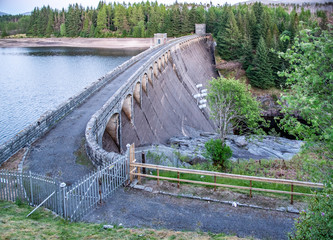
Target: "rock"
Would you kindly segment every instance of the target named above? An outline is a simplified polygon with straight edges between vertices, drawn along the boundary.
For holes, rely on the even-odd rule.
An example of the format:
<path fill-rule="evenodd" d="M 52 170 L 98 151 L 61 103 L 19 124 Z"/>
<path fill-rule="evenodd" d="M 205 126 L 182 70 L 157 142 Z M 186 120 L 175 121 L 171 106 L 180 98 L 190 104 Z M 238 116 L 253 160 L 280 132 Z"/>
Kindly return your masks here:
<path fill-rule="evenodd" d="M 112 225 L 103 225 L 103 228 L 106 229 L 113 229 L 115 227 Z"/>
<path fill-rule="evenodd" d="M 287 212 L 293 213 L 297 213 L 298 215 L 299 212 L 300 211 L 295 208 L 291 206 L 290 206 L 288 207 L 287 208 Z"/>
<path fill-rule="evenodd" d="M 286 210 L 286 208 L 284 207 L 280 207 L 275 210 L 285 212 Z"/>
<path fill-rule="evenodd" d="M 141 185 L 135 185 L 133 188 L 135 189 L 144 190 L 145 186 Z"/>
<path fill-rule="evenodd" d="M 146 157 L 146 163 L 177 167 L 188 167 L 194 164 L 206 161 L 204 155 L 205 149 L 204 144 L 211 139 L 216 139 L 220 136 L 215 133 L 199 132 L 191 137 L 182 136 L 170 138 L 168 142 L 168 146 L 161 145 L 137 148 L 137 151 L 153 152 L 156 155 L 162 157 L 155 157 L 156 159 Z M 299 152 L 303 144 L 303 141 L 285 139 L 287 138 L 268 136 L 261 137 L 253 135 L 249 137 L 233 135 L 227 135 L 226 142 L 233 152 L 231 160 L 244 159 L 244 160 L 255 159 L 255 160 L 262 159 L 277 159 L 290 160 L 293 156 Z"/>
<path fill-rule="evenodd" d="M 239 136 L 239 137 L 234 140 L 234 141 L 237 146 L 242 148 L 248 145 L 248 143 L 245 138 L 245 136 Z"/>
<path fill-rule="evenodd" d="M 145 187 L 144 190 L 148 192 L 153 192 L 153 189 L 150 187 Z"/>

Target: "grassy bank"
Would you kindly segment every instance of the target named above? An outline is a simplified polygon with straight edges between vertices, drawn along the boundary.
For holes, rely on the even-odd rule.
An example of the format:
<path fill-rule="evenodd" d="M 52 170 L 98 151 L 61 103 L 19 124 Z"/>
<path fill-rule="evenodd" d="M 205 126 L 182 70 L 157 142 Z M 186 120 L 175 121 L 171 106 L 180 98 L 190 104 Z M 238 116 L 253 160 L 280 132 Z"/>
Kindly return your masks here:
<path fill-rule="evenodd" d="M 102 224 L 72 223 L 65 221 L 59 217 L 55 216 L 50 212 L 45 210 L 38 210 L 27 219 L 26 216 L 33 208 L 22 203 L 15 203 L 0 201 L 0 227 L 1 239 L 217 239 L 236 240 L 241 239 L 236 237 L 229 237 L 222 234 L 214 234 L 191 232 L 179 232 L 167 230 L 139 229 L 127 229 L 115 226 L 114 228 L 105 230 Z"/>

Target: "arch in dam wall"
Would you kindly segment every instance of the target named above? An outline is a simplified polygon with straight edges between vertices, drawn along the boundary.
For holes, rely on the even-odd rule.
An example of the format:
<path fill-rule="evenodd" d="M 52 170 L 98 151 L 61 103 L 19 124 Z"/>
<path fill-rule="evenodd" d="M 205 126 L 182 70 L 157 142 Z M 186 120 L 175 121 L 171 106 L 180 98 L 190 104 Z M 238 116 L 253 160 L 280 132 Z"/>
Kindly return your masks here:
<path fill-rule="evenodd" d="M 137 81 L 135 85 L 134 92 L 133 91 L 133 96 L 135 100 L 139 105 L 140 106 L 141 106 L 142 98 L 141 91 L 142 93 L 143 84 L 142 86 L 140 81 Z"/>
<path fill-rule="evenodd" d="M 110 118 L 106 126 L 105 130 L 110 136 L 114 142 L 117 146 L 119 149 L 120 145 L 120 123 L 121 119 L 120 118 L 120 114 L 118 113 L 114 113 Z"/>
<path fill-rule="evenodd" d="M 154 62 L 153 69 L 154 76 L 157 78 L 158 74 L 158 60 Z"/>
<path fill-rule="evenodd" d="M 148 91 L 148 76 L 145 72 L 145 74 L 143 74 L 142 79 L 142 88 L 145 92 L 147 95 Z"/>
<path fill-rule="evenodd" d="M 179 44 L 186 41 L 190 44 L 194 43 L 196 39 L 200 38 L 204 39 L 207 37 L 200 37 L 193 35 L 174 40 L 168 44 L 162 46 L 160 51 L 153 56 L 134 73 L 131 78 L 126 81 L 119 89 L 103 106 L 99 111 L 94 114 L 88 123 L 86 129 L 86 150 L 93 163 L 99 165 L 106 161 L 112 161 L 115 157 L 116 152 L 108 152 L 103 149 L 103 136 L 107 133 L 117 147 L 120 154 L 127 149 L 122 149 L 122 132 L 126 129 L 122 129 L 122 122 L 126 120 L 125 126 L 134 126 L 134 111 L 135 101 L 141 109 L 145 105 L 149 108 L 149 103 L 143 101 L 143 92 L 148 96 L 149 81 L 153 87 L 153 84 L 159 75 L 158 71 L 162 71 L 162 67 L 166 68 L 166 64 L 171 60 L 171 53 L 179 49 Z"/>
<path fill-rule="evenodd" d="M 132 94 L 128 94 L 123 101 L 122 106 L 122 110 L 125 114 L 128 119 L 128 120 L 132 121 L 133 119 L 133 99 Z"/>
<path fill-rule="evenodd" d="M 153 70 L 153 66 L 149 66 L 147 73 L 148 78 L 149 82 L 153 85 L 153 81 L 154 75 Z"/>

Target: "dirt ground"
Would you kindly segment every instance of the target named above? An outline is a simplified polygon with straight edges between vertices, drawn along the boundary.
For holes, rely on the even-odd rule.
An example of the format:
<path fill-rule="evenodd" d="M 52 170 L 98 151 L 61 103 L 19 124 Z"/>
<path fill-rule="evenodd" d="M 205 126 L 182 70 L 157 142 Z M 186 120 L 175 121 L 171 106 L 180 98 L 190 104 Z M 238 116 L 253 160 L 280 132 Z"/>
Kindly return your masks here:
<path fill-rule="evenodd" d="M 22 160 L 22 159 L 25 154 L 27 150 L 26 148 L 23 148 L 20 150 L 0 166 L 0 170 L 17 170 L 18 168 L 18 166 Z"/>
<path fill-rule="evenodd" d="M 147 187 L 151 187 L 155 191 L 161 191 L 174 194 L 181 195 L 189 195 L 208 198 L 220 201 L 232 201 L 237 202 L 242 204 L 253 205 L 265 208 L 275 209 L 283 207 L 284 208 L 292 207 L 300 211 L 307 208 L 307 203 L 304 201 L 294 201 L 293 205 L 290 204 L 290 196 L 283 195 L 277 196 L 271 196 L 265 192 L 265 194 L 256 192 L 252 192 L 252 198 L 249 197 L 249 193 L 244 190 L 234 191 L 224 188 L 219 187 L 214 192 L 214 188 L 194 185 L 186 184 L 180 184 L 179 190 L 177 187 L 177 183 L 174 183 L 166 181 L 160 181 L 159 187 L 156 180 L 152 180 L 144 179 L 141 184 Z"/>

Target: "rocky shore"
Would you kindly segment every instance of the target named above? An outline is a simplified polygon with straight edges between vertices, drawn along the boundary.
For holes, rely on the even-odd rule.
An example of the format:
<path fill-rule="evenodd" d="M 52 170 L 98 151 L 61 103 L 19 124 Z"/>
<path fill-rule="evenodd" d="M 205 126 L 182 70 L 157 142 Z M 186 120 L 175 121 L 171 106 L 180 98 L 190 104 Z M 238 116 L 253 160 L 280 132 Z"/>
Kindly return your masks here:
<path fill-rule="evenodd" d="M 153 43 L 153 39 L 149 38 L 7 38 L 3 39 L 0 39 L 0 47 L 67 47 L 90 48 L 95 48 L 118 49 L 130 49 L 128 50 L 146 49 L 150 47 Z"/>

